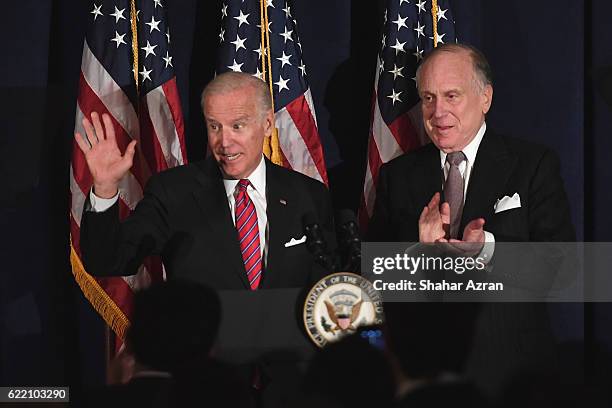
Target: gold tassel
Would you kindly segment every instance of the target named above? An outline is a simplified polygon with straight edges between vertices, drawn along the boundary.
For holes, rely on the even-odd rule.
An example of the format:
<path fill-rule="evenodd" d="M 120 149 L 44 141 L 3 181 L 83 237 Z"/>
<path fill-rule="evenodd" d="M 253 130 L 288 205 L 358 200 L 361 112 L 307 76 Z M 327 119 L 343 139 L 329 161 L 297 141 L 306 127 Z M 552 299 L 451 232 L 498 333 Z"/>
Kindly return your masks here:
<path fill-rule="evenodd" d="M 271 67 L 271 50 L 268 27 L 268 23 L 267 2 L 264 0 L 260 0 L 260 12 L 261 20 L 260 20 L 262 44 L 262 51 L 264 58 L 262 58 L 262 72 L 264 72 L 264 80 L 268 83 L 270 94 L 272 109 L 274 111 L 273 77 Z M 275 164 L 282 165 L 282 157 L 279 140 L 279 134 L 278 129 L 274 126 L 275 122 L 274 115 L 273 116 L 273 123 L 272 136 L 265 136 L 263 150 L 265 155 Z M 267 63 L 267 71 L 266 69 L 266 61 Z M 267 77 L 265 74 L 267 72 Z"/>
<path fill-rule="evenodd" d="M 274 164 L 281 165 L 282 167 L 282 158 L 279 140 L 279 135 L 278 130 L 275 126 L 272 131 L 271 144 L 272 155 L 271 160 Z"/>
<path fill-rule="evenodd" d="M 267 134 L 264 138 L 263 145 L 263 152 L 266 157 L 267 158 L 271 160 L 272 151 L 271 146 L 271 136 L 267 136 Z"/>
<path fill-rule="evenodd" d="M 125 337 L 125 333 L 129 325 L 129 320 L 121 310 L 93 277 L 86 272 L 82 263 L 71 242 L 71 252 L 70 257 L 73 275 L 86 298 L 91 304 L 96 311 L 104 320 L 117 336 L 123 341 Z"/>

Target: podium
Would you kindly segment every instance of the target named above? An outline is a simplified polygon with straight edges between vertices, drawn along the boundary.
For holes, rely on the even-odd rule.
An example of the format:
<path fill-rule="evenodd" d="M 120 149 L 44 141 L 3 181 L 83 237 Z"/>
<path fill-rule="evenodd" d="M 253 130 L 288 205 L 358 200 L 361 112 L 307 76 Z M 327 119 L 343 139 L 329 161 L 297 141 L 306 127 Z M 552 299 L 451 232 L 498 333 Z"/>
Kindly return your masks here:
<path fill-rule="evenodd" d="M 297 363 L 309 360 L 316 350 L 316 346 L 312 343 L 305 331 L 303 323 L 303 305 L 308 289 L 304 288 L 290 288 L 288 289 L 266 289 L 254 291 L 244 290 L 222 290 L 218 292 L 221 300 L 222 310 L 221 326 L 216 344 L 214 349 L 216 357 L 235 364 L 243 364 L 260 361 L 285 363 L 292 362 Z"/>

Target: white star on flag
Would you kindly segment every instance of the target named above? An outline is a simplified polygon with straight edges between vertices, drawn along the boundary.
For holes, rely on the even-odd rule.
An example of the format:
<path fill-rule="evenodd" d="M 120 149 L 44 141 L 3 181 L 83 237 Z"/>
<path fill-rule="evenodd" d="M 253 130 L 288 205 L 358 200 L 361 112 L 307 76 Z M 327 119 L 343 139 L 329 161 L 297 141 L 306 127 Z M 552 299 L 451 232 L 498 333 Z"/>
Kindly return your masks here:
<path fill-rule="evenodd" d="M 229 65 L 228 68 L 235 72 L 242 72 L 241 69 L 243 63 L 237 64 L 236 60 L 234 58 L 233 63 L 230 67 Z"/>
<path fill-rule="evenodd" d="M 242 39 L 240 38 L 238 34 L 237 35 L 236 40 L 229 43 L 231 43 L 235 45 L 235 51 L 237 51 L 241 48 L 247 49 L 246 48 L 244 45 L 246 38 Z"/>
<path fill-rule="evenodd" d="M 397 38 L 396 41 L 395 45 L 393 45 L 390 47 L 396 50 L 396 56 L 401 50 L 401 52 L 405 52 L 404 48 L 403 48 L 406 43 L 407 42 L 402 42 L 401 44 Z"/>
<path fill-rule="evenodd" d="M 449 10 L 447 9 L 442 10 L 439 5 L 438 7 L 438 14 L 437 12 L 438 17 L 438 21 L 440 21 L 440 19 L 443 19 L 447 20 L 445 13 Z"/>
<path fill-rule="evenodd" d="M 103 16 L 103 14 L 101 11 L 101 9 L 102 5 L 96 6 L 98 5 L 94 4 L 94 10 L 93 10 L 89 13 L 94 15 L 94 21 L 96 20 L 98 16 Z"/>
<path fill-rule="evenodd" d="M 292 65 L 289 60 L 292 55 L 285 55 L 285 54 L 284 50 L 281 57 L 277 57 L 276 59 L 282 62 L 281 68 L 285 66 L 285 64 L 287 64 Z"/>
<path fill-rule="evenodd" d="M 143 82 L 148 79 L 148 80 L 152 80 L 151 79 L 149 75 L 152 71 L 153 70 L 147 70 L 145 66 L 143 64 L 143 71 L 140 72 L 140 75 L 142 75 L 142 82 Z"/>
<path fill-rule="evenodd" d="M 141 47 L 141 49 L 145 51 L 145 58 L 147 58 L 150 54 L 154 54 L 152 55 L 156 56 L 154 49 L 158 46 L 156 45 L 151 45 L 147 39 L 147 44 L 145 47 Z"/>
<path fill-rule="evenodd" d="M 421 27 L 420 22 L 417 22 L 417 27 L 413 29 L 417 32 L 417 38 L 421 36 L 425 36 L 424 31 L 423 31 L 425 27 L 424 25 L 422 26 Z"/>
<path fill-rule="evenodd" d="M 394 69 L 389 71 L 388 72 L 393 74 L 394 78 L 394 80 L 399 76 L 403 77 L 402 71 L 404 67 L 400 67 L 398 68 L 395 63 L 394 65 Z"/>
<path fill-rule="evenodd" d="M 114 13 L 110 14 L 111 16 L 115 17 L 116 22 L 117 24 L 120 19 L 126 19 L 123 15 L 124 10 L 125 12 L 125 8 L 124 8 L 120 10 L 115 6 L 115 10 Z"/>
<path fill-rule="evenodd" d="M 398 14 L 397 20 L 393 21 L 391 21 L 397 25 L 397 30 L 399 31 L 402 27 L 408 28 L 405 22 L 408 18 L 409 17 L 402 18 L 401 15 Z"/>
<path fill-rule="evenodd" d="M 242 10 L 240 10 L 240 12 L 239 16 L 233 17 L 239 21 L 239 23 L 238 27 L 239 27 L 244 23 L 249 24 L 247 19 L 250 14 L 243 14 Z"/>
<path fill-rule="evenodd" d="M 150 26 L 150 33 L 154 32 L 152 31 L 155 30 L 160 31 L 158 27 L 158 26 L 161 21 L 162 20 L 156 21 L 155 20 L 153 15 L 151 18 L 151 22 L 145 24 Z"/>
<path fill-rule="evenodd" d="M 165 61 L 166 65 L 165 67 L 172 66 L 173 68 L 172 59 L 174 57 L 170 56 L 169 57 L 169 53 L 167 50 L 166 52 L 166 56 L 161 58 Z"/>
<path fill-rule="evenodd" d="M 282 76 L 279 76 L 279 81 L 273 83 L 276 84 L 279 88 L 279 92 L 285 89 L 289 90 L 289 88 L 287 85 L 290 79 L 283 80 Z"/>
<path fill-rule="evenodd" d="M 394 105 L 396 101 L 402 102 L 400 98 L 399 97 L 402 92 L 402 91 L 395 93 L 395 90 L 392 90 L 392 94 L 387 96 L 387 97 L 392 99 L 392 101 L 393 105 Z"/>
<path fill-rule="evenodd" d="M 287 40 L 293 41 L 291 37 L 293 32 L 293 30 L 288 30 L 288 29 L 285 25 L 285 28 L 284 33 L 279 33 L 279 35 L 283 37 L 286 44 Z"/>
<path fill-rule="evenodd" d="M 124 38 L 126 34 L 119 35 L 119 34 L 116 30 L 115 34 L 115 38 L 111 39 L 112 42 L 116 42 L 116 48 L 119 48 L 120 43 L 121 44 L 125 44 L 127 45 L 125 41 L 124 42 Z"/>

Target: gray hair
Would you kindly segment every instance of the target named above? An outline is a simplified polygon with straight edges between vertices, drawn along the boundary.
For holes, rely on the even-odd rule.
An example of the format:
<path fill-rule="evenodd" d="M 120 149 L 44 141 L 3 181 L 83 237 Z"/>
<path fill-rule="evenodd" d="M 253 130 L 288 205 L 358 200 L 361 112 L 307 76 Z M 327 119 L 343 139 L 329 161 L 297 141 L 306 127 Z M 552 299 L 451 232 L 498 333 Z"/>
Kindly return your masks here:
<path fill-rule="evenodd" d="M 444 52 L 458 53 L 465 52 L 470 56 L 473 66 L 474 78 L 481 89 L 483 89 L 488 85 L 493 85 L 493 78 L 491 68 L 486 58 L 482 52 L 473 46 L 459 43 L 450 43 L 448 44 L 443 44 L 435 48 L 425 56 L 422 62 L 417 69 L 416 74 L 417 90 L 419 87 L 422 68 L 433 57 Z"/>
<path fill-rule="evenodd" d="M 211 81 L 207 84 L 202 93 L 201 98 L 201 107 L 204 111 L 204 103 L 207 97 L 214 94 L 223 94 L 251 87 L 255 92 L 256 103 L 261 115 L 265 115 L 272 107 L 269 89 L 267 84 L 262 80 L 250 74 L 242 72 L 237 72 L 229 71 L 218 75 Z"/>

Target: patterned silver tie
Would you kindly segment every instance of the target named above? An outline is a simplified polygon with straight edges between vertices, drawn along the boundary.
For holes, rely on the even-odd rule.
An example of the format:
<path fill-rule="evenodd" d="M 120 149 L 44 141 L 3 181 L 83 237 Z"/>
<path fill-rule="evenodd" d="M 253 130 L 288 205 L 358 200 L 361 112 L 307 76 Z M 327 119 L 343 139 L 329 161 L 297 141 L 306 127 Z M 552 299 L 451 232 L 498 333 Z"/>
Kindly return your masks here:
<path fill-rule="evenodd" d="M 466 156 L 462 151 L 449 153 L 445 160 L 451 165 L 445 182 L 444 189 L 445 200 L 450 204 L 450 238 L 457 238 L 459 235 L 459 229 L 461 221 L 464 199 L 464 180 L 459 169 L 459 165 L 466 160 Z"/>

